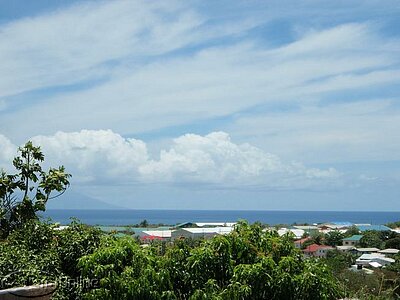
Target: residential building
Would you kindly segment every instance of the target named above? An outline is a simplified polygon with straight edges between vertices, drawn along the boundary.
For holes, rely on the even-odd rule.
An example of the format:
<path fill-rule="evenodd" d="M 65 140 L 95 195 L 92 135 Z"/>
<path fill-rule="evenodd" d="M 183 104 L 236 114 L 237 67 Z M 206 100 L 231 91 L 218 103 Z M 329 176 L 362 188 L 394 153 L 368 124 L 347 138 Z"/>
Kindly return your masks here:
<path fill-rule="evenodd" d="M 182 228 L 172 231 L 171 235 L 172 239 L 187 238 L 203 238 L 207 239 L 217 235 L 225 235 L 230 233 L 233 229 L 233 227 L 214 227 L 212 228 Z"/>
<path fill-rule="evenodd" d="M 304 255 L 307 257 L 326 257 L 327 253 L 332 250 L 334 249 L 334 247 L 322 245 L 313 244 L 311 245 L 310 245 L 303 250 Z"/>
<path fill-rule="evenodd" d="M 353 235 L 353 236 L 346 238 L 342 239 L 343 245 L 344 246 L 354 246 L 358 245 L 360 241 L 363 236 L 361 235 Z"/>
<path fill-rule="evenodd" d="M 395 260 L 391 258 L 385 257 L 385 255 L 380 253 L 372 253 L 370 254 L 362 254 L 356 261 L 356 265 L 363 267 L 366 266 L 370 266 L 376 268 L 384 266 L 395 262 Z"/>
<path fill-rule="evenodd" d="M 387 255 L 395 255 L 400 252 L 400 250 L 398 249 L 393 249 L 389 248 L 387 249 L 386 249 L 378 251 L 378 253 L 384 254 Z"/>
<path fill-rule="evenodd" d="M 294 244 L 296 248 L 301 249 L 303 244 L 307 241 L 311 239 L 309 237 L 305 237 L 307 238 L 299 239 L 294 241 Z"/>
<path fill-rule="evenodd" d="M 280 237 L 288 233 L 292 233 L 295 237 L 295 239 L 298 239 L 302 238 L 305 232 L 304 230 L 300 229 L 294 229 L 282 228 L 277 231 Z"/>
<path fill-rule="evenodd" d="M 357 253 L 362 254 L 367 254 L 376 253 L 381 250 L 377 248 L 356 248 L 357 252 Z"/>
<path fill-rule="evenodd" d="M 140 233 L 140 238 L 143 240 L 167 240 L 171 239 L 172 231 L 170 230 L 145 230 Z"/>
<path fill-rule="evenodd" d="M 336 249 L 342 252 L 352 252 L 353 249 L 354 251 L 355 247 L 353 246 L 344 245 L 342 246 L 336 246 Z"/>

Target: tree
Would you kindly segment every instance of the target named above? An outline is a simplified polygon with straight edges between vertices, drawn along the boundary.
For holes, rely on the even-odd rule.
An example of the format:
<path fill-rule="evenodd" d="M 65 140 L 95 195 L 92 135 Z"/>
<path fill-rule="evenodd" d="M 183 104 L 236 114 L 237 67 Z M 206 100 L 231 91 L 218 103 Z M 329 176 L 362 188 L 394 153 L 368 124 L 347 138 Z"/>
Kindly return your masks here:
<path fill-rule="evenodd" d="M 342 240 L 344 237 L 344 235 L 339 231 L 335 230 L 330 232 L 325 235 L 325 243 L 328 245 L 333 246 L 342 245 Z"/>
<path fill-rule="evenodd" d="M 350 237 L 354 235 L 359 235 L 361 233 L 359 229 L 358 230 L 357 226 L 354 225 L 352 226 L 346 231 L 345 236 L 346 237 Z"/>
<path fill-rule="evenodd" d="M 361 247 L 365 247 L 382 248 L 383 243 L 384 239 L 382 239 L 382 234 L 381 232 L 370 230 L 372 231 L 366 231 L 363 233 L 363 237 L 360 240 L 360 245 Z"/>
<path fill-rule="evenodd" d="M 391 239 L 388 239 L 385 243 L 385 248 L 389 248 L 400 249 L 400 234 L 399 236 Z"/>
<path fill-rule="evenodd" d="M 149 226 L 148 221 L 146 219 L 142 220 L 139 224 L 139 227 L 146 228 Z"/>
<path fill-rule="evenodd" d="M 0 238 L 4 238 L 8 236 L 11 231 L 31 220 L 37 219 L 37 211 L 45 211 L 45 206 L 47 201 L 63 194 L 69 185 L 69 178 L 71 175 L 66 173 L 63 166 L 56 168 L 50 168 L 47 172 L 42 169 L 41 164 L 45 159 L 40 147 L 35 147 L 29 140 L 23 147 L 18 147 L 19 156 L 14 158 L 13 163 L 17 173 L 13 174 L 8 174 L 2 169 L 0 175 Z"/>

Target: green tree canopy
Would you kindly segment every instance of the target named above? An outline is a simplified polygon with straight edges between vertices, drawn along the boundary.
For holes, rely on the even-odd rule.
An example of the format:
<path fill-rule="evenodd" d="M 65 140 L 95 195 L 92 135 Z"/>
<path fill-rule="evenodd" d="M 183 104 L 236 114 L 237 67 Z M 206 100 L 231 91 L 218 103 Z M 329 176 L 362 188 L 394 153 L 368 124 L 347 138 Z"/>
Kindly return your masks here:
<path fill-rule="evenodd" d="M 14 229 L 19 227 L 26 222 L 37 218 L 36 212 L 45 210 L 45 206 L 48 200 L 57 197 L 63 193 L 69 185 L 69 178 L 71 175 L 66 173 L 63 166 L 56 168 L 51 168 L 47 171 L 43 170 L 41 164 L 44 160 L 44 156 L 40 148 L 35 146 L 30 141 L 18 149 L 19 155 L 13 159 L 13 163 L 16 173 L 12 174 L 8 174 L 2 169 L 0 175 L 0 238 L 6 237 Z"/>
<path fill-rule="evenodd" d="M 344 234 L 337 230 L 335 230 L 330 232 L 325 235 L 325 242 L 327 245 L 334 246 L 342 245 L 342 239 L 344 238 Z"/>

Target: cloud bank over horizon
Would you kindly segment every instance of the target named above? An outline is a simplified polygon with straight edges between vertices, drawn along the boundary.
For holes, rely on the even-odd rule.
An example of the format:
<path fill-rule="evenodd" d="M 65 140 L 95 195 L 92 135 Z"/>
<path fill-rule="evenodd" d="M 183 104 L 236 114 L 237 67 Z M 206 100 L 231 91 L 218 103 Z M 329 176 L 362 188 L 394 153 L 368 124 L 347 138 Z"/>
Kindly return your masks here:
<path fill-rule="evenodd" d="M 192 134 L 186 134 L 174 139 L 171 146 L 167 149 L 161 149 L 159 157 L 153 158 L 148 154 L 146 143 L 140 140 L 131 138 L 124 138 L 110 130 L 83 130 L 78 132 L 59 132 L 51 136 L 36 136 L 31 138 L 34 144 L 41 147 L 45 155 L 47 166 L 64 165 L 73 176 L 73 182 L 79 184 L 91 184 L 101 182 L 107 182 L 111 184 L 127 184 L 134 183 L 203 184 L 204 188 L 237 188 L 241 187 L 263 189 L 320 189 L 328 185 L 335 185 L 341 174 L 333 168 L 323 169 L 309 168 L 298 162 L 283 162 L 278 156 L 265 152 L 260 149 L 249 144 L 235 144 L 226 132 L 213 132 L 203 136 Z M 6 136 L 0 134 L 0 165 L 8 168 L 17 148 Z"/>

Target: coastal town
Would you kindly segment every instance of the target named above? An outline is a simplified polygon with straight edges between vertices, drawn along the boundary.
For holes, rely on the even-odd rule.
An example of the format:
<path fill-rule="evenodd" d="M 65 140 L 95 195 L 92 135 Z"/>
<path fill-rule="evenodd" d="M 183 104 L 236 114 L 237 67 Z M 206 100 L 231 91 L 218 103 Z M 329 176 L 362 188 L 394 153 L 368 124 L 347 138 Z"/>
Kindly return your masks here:
<path fill-rule="evenodd" d="M 363 224 L 356 224 L 349 222 L 327 222 L 329 223 L 298 225 L 289 225 L 272 227 L 268 226 L 264 226 L 264 231 L 276 231 L 279 236 L 289 235 L 293 240 L 294 246 L 302 251 L 305 258 L 326 258 L 329 252 L 334 250 L 350 254 L 356 258 L 354 264 L 350 267 L 354 270 L 361 270 L 366 273 L 373 273 L 375 269 L 384 268 L 389 265 L 395 263 L 395 257 L 400 251 L 400 249 L 385 247 L 385 243 L 372 246 L 361 242 L 366 233 L 372 232 L 378 234 L 383 233 L 392 234 L 398 241 L 400 232 L 400 227 L 391 228 L 385 225 Z M 170 242 L 181 239 L 209 239 L 218 235 L 225 235 L 230 233 L 235 229 L 236 222 L 186 222 L 171 226 L 163 226 L 147 228 L 137 227 L 99 226 L 102 231 L 118 236 L 131 235 L 138 239 L 144 247 L 155 241 L 159 241 Z M 336 241 L 328 243 L 323 238 L 330 235 L 337 235 Z"/>

